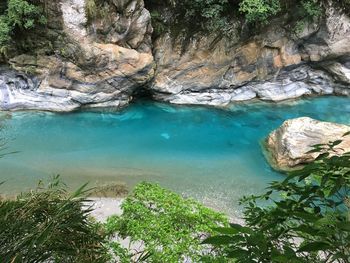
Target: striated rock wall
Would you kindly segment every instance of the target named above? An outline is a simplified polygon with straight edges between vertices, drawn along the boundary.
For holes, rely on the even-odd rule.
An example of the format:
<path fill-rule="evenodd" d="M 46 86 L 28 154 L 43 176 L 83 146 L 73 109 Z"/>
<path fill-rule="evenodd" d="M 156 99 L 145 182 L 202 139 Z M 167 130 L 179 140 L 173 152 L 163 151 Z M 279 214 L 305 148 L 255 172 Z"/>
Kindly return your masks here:
<path fill-rule="evenodd" d="M 134 91 L 146 83 L 154 76 L 154 64 L 150 42 L 152 31 L 149 12 L 145 9 L 142 0 L 115 0 L 106 6 L 112 10 L 107 18 L 114 21 L 110 24 L 103 24 L 105 32 L 99 26 L 102 22 L 96 19 L 88 23 L 85 10 L 85 0 L 61 0 L 48 3 L 49 32 L 56 34 L 57 41 L 53 44 L 54 54 L 43 53 L 39 51 L 32 54 L 20 54 L 8 60 L 15 71 L 7 71 L 3 69 L 0 73 L 0 108 L 5 110 L 22 109 L 37 109 L 57 111 L 70 111 L 84 107 L 112 107 L 119 108 L 128 104 L 132 98 Z M 115 28 L 124 28 L 116 33 Z M 19 72 L 32 72 L 26 75 Z M 22 84 L 28 82 L 28 86 Z M 122 10 L 120 14 L 118 10 Z"/>
<path fill-rule="evenodd" d="M 179 104 L 196 104 L 224 106 L 230 103 L 253 100 L 278 101 L 313 95 L 350 95 L 350 18 L 329 2 L 325 15 L 320 23 L 307 25 L 302 32 L 294 33 L 292 22 L 284 16 L 275 19 L 260 33 L 247 37 L 239 22 L 233 25 L 232 34 L 229 38 L 220 36 L 215 31 L 211 34 L 197 33 L 188 38 L 183 35 L 164 34 L 152 42 L 152 25 L 149 11 L 145 8 L 143 0 L 116 0 L 100 1 L 99 13 L 91 18 L 86 15 L 86 0 L 60 0 L 46 2 L 48 24 L 45 30 L 40 29 L 31 36 L 38 47 L 34 50 L 23 54 L 15 52 L 8 61 L 12 69 L 0 69 L 0 110 L 37 109 L 56 111 L 68 111 L 89 107 L 109 107 L 120 108 L 127 105 L 140 88 L 147 87 L 154 99 Z"/>
<path fill-rule="evenodd" d="M 266 27 L 264 32 L 249 38 L 245 39 L 238 33 L 240 24 L 236 24 L 236 35 L 229 40 L 222 38 L 217 42 L 217 35 L 194 35 L 189 43 L 185 43 L 185 38 L 181 37 L 174 39 L 168 34 L 161 36 L 154 44 L 154 50 L 157 66 L 157 70 L 151 88 L 155 98 L 173 103 L 184 104 L 202 104 L 223 106 L 233 102 L 257 99 L 268 101 L 279 101 L 309 95 L 337 94 L 350 95 L 350 18 L 329 3 L 326 9 L 326 14 L 320 25 L 308 24 L 302 32 L 296 33 L 291 29 L 290 22 L 283 17 L 274 20 Z"/>

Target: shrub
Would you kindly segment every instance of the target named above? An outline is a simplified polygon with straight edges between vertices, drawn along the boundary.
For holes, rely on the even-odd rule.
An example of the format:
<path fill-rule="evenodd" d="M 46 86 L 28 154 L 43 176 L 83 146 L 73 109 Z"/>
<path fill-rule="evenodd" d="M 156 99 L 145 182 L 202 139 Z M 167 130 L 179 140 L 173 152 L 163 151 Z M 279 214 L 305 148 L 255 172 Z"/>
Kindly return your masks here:
<path fill-rule="evenodd" d="M 165 1 L 149 0 L 145 0 L 146 7 L 151 10 L 152 18 L 152 23 L 155 22 L 156 26 L 155 34 L 158 35 L 166 31 L 180 31 L 186 29 L 191 32 L 196 31 L 215 31 L 224 32 L 230 29 L 229 18 L 232 11 L 229 0 L 169 0 Z M 162 11 L 166 10 L 166 12 Z"/>
<path fill-rule="evenodd" d="M 154 34 L 156 37 L 159 36 L 167 31 L 167 29 L 165 25 L 164 21 L 161 14 L 157 11 L 155 10 L 150 13 L 152 21 L 153 30 Z"/>
<path fill-rule="evenodd" d="M 0 54 L 2 53 L 1 50 L 2 49 L 8 44 L 11 38 L 10 36 L 11 32 L 11 28 L 8 23 L 6 17 L 2 15 L 1 17 L 0 15 Z"/>
<path fill-rule="evenodd" d="M 14 31 L 17 30 L 21 31 L 25 30 L 32 29 L 37 25 L 46 23 L 46 19 L 42 12 L 41 8 L 24 0 L 8 0 L 7 7 L 4 13 L 0 17 L 0 49 L 4 49 L 14 35 Z"/>
<path fill-rule="evenodd" d="M 18 27 L 22 29 L 30 29 L 34 27 L 35 23 L 42 24 L 46 24 L 46 18 L 42 15 L 42 11 L 39 7 L 29 3 L 24 0 L 9 0 L 7 10 L 7 19 L 9 26 L 14 27 Z"/>
<path fill-rule="evenodd" d="M 295 24 L 294 29 L 294 33 L 300 33 L 304 30 L 306 25 L 311 22 L 313 23 L 315 22 L 319 22 L 319 18 L 322 16 L 323 12 L 322 1 L 318 0 L 302 0 L 298 6 L 298 12 L 297 12 L 300 18 Z"/>
<path fill-rule="evenodd" d="M 208 19 L 209 18 L 213 18 L 217 17 L 224 12 L 225 12 L 225 7 L 228 7 L 228 0 L 191 0 L 193 1 L 187 0 L 183 1 L 176 1 L 174 5 L 178 10 L 182 10 L 185 14 L 185 18 L 197 18 L 196 15 L 199 15 L 200 17 Z"/>
<path fill-rule="evenodd" d="M 146 183 L 142 183 L 135 187 L 133 192 L 122 204 L 123 213 L 120 217 L 116 216 L 109 217 L 105 227 L 108 233 L 112 236 L 117 235 L 123 239 L 130 238 L 130 247 L 139 249 L 135 251 L 124 248 L 117 242 L 110 242 L 111 249 L 118 255 L 121 262 L 181 262 L 187 260 L 194 262 L 198 262 L 201 257 L 209 253 L 208 247 L 201 246 L 200 243 L 207 235 L 213 231 L 212 228 L 219 226 L 225 226 L 227 223 L 227 218 L 223 215 L 215 212 L 210 209 L 203 206 L 191 199 L 184 199 L 180 196 L 155 184 Z"/>
<path fill-rule="evenodd" d="M 85 10 L 87 17 L 91 17 L 92 18 L 96 16 L 97 14 L 97 6 L 95 0 L 87 0 L 85 6 Z"/>
<path fill-rule="evenodd" d="M 242 0 L 240 4 L 239 5 L 239 11 L 243 13 L 244 14 L 247 21 L 251 23 L 254 22 L 261 22 L 266 23 L 268 18 L 276 14 L 281 11 L 280 1 L 278 0 Z"/>
<path fill-rule="evenodd" d="M 320 1 L 316 0 L 302 0 L 301 3 L 301 5 L 307 18 L 315 19 L 319 18 L 322 14 L 322 10 Z"/>
<path fill-rule="evenodd" d="M 90 23 L 95 19 L 100 18 L 105 19 L 109 17 L 110 8 L 109 6 L 110 4 L 108 0 L 107 1 L 103 0 L 86 0 L 85 5 L 85 13 L 87 18 L 87 22 Z"/>
<path fill-rule="evenodd" d="M 350 228 L 349 213 L 350 201 L 349 197 L 350 191 L 350 152 L 340 156 L 330 156 L 341 141 L 336 141 L 325 145 L 317 145 L 312 152 L 320 152 L 319 157 L 312 163 L 307 165 L 301 170 L 291 172 L 284 181 L 272 183 L 267 193 L 260 196 L 254 196 L 243 198 L 242 202 L 245 206 L 245 219 L 248 226 L 233 225 L 228 229 L 220 229 L 217 235 L 207 239 L 205 243 L 213 244 L 225 249 L 224 255 L 228 258 L 233 258 L 238 262 L 292 262 L 318 262 L 323 263 L 334 262 L 345 263 L 350 261 Z M 262 201 L 269 202 L 269 206 L 261 206 Z"/>
<path fill-rule="evenodd" d="M 16 200 L 0 200 L 0 254 L 1 262 L 9 262 L 13 263 L 20 262 L 106 262 L 105 251 L 102 244 L 103 238 L 98 232 L 97 226 L 89 220 L 88 215 L 90 210 L 87 207 L 83 208 L 84 204 L 86 200 L 83 196 L 85 192 L 83 187 L 79 189 L 74 193 L 70 195 L 65 191 L 65 186 L 61 184 L 57 176 L 52 183 L 47 187 L 43 188 L 41 185 L 34 191 L 20 195 Z"/>

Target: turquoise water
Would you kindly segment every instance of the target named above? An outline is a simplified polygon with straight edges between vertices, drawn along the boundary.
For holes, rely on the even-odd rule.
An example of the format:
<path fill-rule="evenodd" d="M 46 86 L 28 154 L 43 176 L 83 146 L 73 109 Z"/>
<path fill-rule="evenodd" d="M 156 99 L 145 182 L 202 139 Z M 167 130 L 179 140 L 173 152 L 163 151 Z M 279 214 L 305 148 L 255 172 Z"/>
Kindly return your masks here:
<path fill-rule="evenodd" d="M 261 192 L 273 180 L 280 180 L 284 176 L 273 171 L 266 162 L 262 152 L 261 143 L 268 133 L 282 124 L 285 119 L 303 116 L 308 116 L 321 120 L 334 121 L 350 125 L 350 98 L 323 97 L 281 104 L 255 104 L 235 106 L 227 110 L 199 107 L 176 106 L 146 101 L 137 102 L 122 112 L 83 112 L 67 114 L 58 114 L 38 112 L 25 112 L 5 113 L 1 115 L 4 136 L 9 138 L 8 144 L 9 150 L 20 152 L 0 159 L 1 176 L 0 181 L 6 180 L 6 184 L 2 186 L 2 192 L 13 193 L 33 187 L 39 179 L 43 179 L 59 173 L 72 188 L 89 181 L 91 185 L 121 182 L 131 187 L 138 182 L 145 180 L 157 182 L 187 196 L 191 196 L 210 206 L 231 214 L 238 212 L 237 200 L 243 195 Z"/>

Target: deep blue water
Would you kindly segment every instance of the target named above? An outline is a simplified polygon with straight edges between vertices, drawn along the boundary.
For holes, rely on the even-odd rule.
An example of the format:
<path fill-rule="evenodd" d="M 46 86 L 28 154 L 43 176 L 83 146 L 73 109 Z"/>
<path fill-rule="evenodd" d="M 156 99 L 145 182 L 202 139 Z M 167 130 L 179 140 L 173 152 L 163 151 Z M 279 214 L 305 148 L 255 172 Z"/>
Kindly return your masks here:
<path fill-rule="evenodd" d="M 280 180 L 284 176 L 273 171 L 267 163 L 262 152 L 261 143 L 269 132 L 281 125 L 284 120 L 302 116 L 307 116 L 322 120 L 350 124 L 350 98 L 338 97 L 323 97 L 280 104 L 268 104 L 264 103 L 234 106 L 225 110 L 212 108 L 177 106 L 145 101 L 135 103 L 122 112 L 83 112 L 67 114 L 57 114 L 41 112 L 20 112 L 0 114 L 4 136 L 10 139 L 7 144 L 10 150 L 20 152 L 0 159 L 0 181 L 7 181 L 1 188 L 1 192 L 14 193 L 35 186 L 38 180 L 57 174 L 61 175 L 69 186 L 75 187 L 89 181 L 91 185 L 122 182 L 131 187 L 136 183 L 144 180 L 157 182 L 187 196 L 191 196 L 208 205 L 229 213 L 234 213 L 238 210 L 237 201 L 243 195 L 259 193 L 273 180 Z"/>

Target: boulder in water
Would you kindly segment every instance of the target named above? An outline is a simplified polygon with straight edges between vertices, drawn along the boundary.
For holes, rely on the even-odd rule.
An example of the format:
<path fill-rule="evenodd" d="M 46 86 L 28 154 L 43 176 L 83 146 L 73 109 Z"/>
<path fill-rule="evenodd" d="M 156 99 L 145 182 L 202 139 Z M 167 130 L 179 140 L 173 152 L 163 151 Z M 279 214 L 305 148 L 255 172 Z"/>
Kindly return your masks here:
<path fill-rule="evenodd" d="M 267 148 L 270 154 L 270 162 L 276 169 L 283 170 L 287 170 L 312 161 L 316 159 L 319 153 L 307 153 L 317 144 L 324 144 L 331 141 L 342 140 L 342 143 L 337 146 L 335 154 L 340 154 L 350 151 L 350 136 L 344 136 L 344 134 L 350 131 L 350 126 L 328 122 L 323 122 L 306 117 L 302 117 L 285 121 L 282 125 L 268 136 L 266 143 Z"/>

